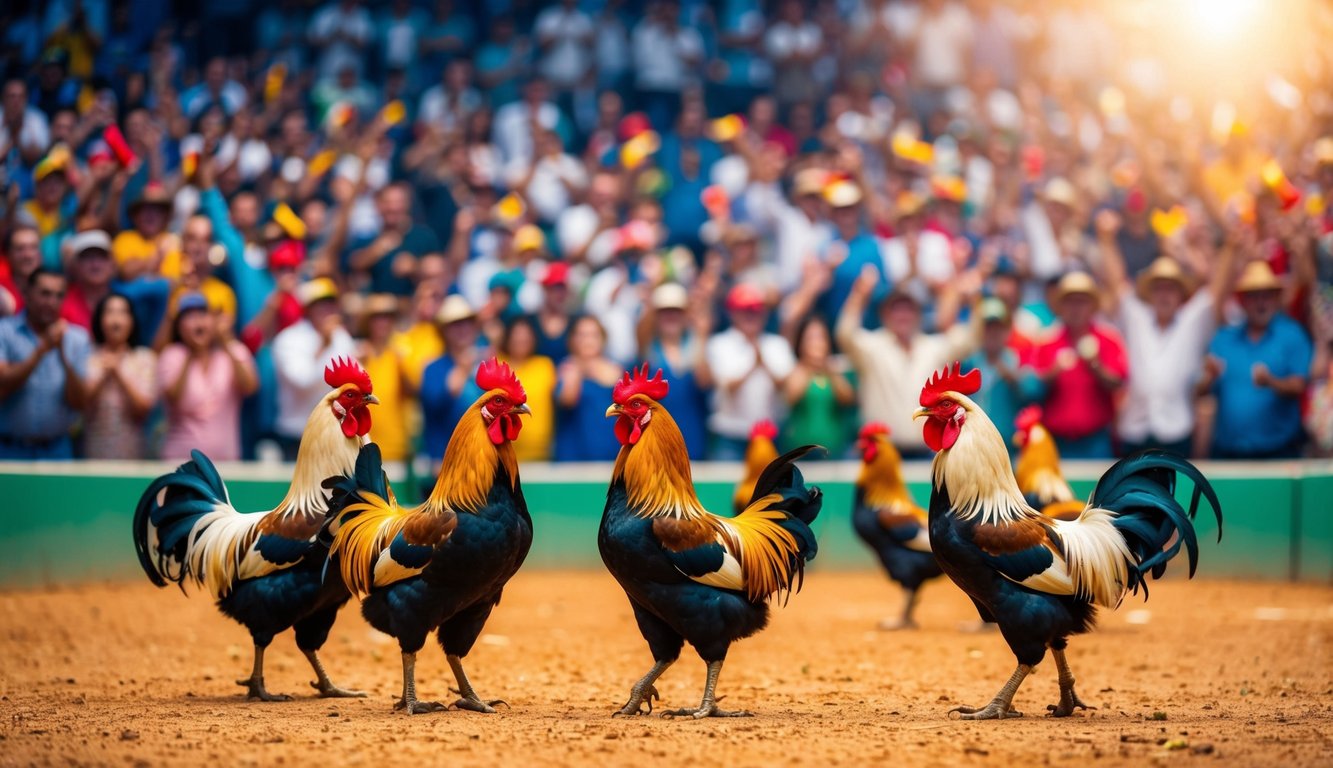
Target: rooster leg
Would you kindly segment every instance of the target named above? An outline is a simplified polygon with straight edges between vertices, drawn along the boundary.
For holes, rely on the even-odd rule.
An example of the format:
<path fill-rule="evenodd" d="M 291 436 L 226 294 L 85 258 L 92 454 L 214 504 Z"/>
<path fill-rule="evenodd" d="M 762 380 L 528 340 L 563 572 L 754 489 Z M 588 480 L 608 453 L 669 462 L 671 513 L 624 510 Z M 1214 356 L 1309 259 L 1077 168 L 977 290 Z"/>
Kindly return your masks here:
<path fill-rule="evenodd" d="M 475 712 L 491 714 L 495 713 L 494 706 L 502 704 L 508 707 L 508 703 L 500 699 L 487 701 L 480 699 L 472 685 L 462 665 L 461 657 L 453 655 L 447 655 L 448 662 L 455 676 L 458 685 L 458 689 L 450 689 L 462 697 L 453 704 L 457 708 Z"/>
<path fill-rule="evenodd" d="M 718 708 L 715 690 L 719 675 L 723 664 L 723 660 L 708 662 L 706 684 L 703 699 L 699 708 L 695 710 L 687 709 L 669 710 L 664 712 L 662 716 L 667 718 L 682 717 L 691 717 L 695 719 L 700 719 L 710 717 L 752 717 L 752 713 L 745 711 L 725 711 Z"/>
<path fill-rule="evenodd" d="M 1050 717 L 1066 717 L 1071 716 L 1075 708 L 1084 709 L 1096 709 L 1081 701 L 1074 690 L 1075 680 L 1067 662 L 1064 651 L 1052 649 L 1052 654 L 1056 663 L 1060 690 L 1060 701 L 1058 705 L 1047 705 Z"/>
<path fill-rule="evenodd" d="M 655 682 L 671 665 L 673 661 L 657 661 L 651 670 L 632 687 L 630 698 L 624 706 L 614 713 L 612 717 L 621 715 L 628 716 L 652 713 L 654 700 L 660 699 L 660 695 L 655 687 Z M 646 704 L 646 712 L 641 708 Z"/>
<path fill-rule="evenodd" d="M 1012 709 L 1012 701 L 1019 687 L 1023 681 L 1032 671 L 1032 667 L 1020 663 L 1014 673 L 990 703 L 983 708 L 963 707 L 957 707 L 949 711 L 950 716 L 957 713 L 960 719 L 968 720 L 999 719 L 1021 717 L 1022 713 Z"/>
<path fill-rule="evenodd" d="M 328 698 L 363 698 L 367 696 L 366 692 L 344 689 L 332 683 L 317 655 L 317 651 L 309 650 L 303 652 L 317 676 L 317 681 L 310 684 L 319 692 L 321 697 Z"/>
<path fill-rule="evenodd" d="M 248 689 L 247 699 L 259 699 L 263 701 L 286 701 L 291 700 L 292 696 L 284 694 L 271 694 L 265 688 L 263 676 L 263 661 L 265 650 L 264 646 L 256 645 L 254 651 L 254 660 L 252 674 L 248 679 L 237 680 L 237 684 Z"/>
<path fill-rule="evenodd" d="M 447 708 L 438 702 L 428 701 L 419 701 L 416 697 L 415 670 L 416 653 L 402 652 L 403 666 L 403 696 L 395 705 L 394 710 L 404 709 L 408 714 L 418 714 L 445 710 Z"/>
<path fill-rule="evenodd" d="M 910 629 L 916 629 L 917 625 L 914 620 L 913 615 L 919 592 L 918 588 L 906 589 L 903 611 L 901 617 L 897 620 L 885 619 L 878 624 L 878 629 L 888 631 Z"/>

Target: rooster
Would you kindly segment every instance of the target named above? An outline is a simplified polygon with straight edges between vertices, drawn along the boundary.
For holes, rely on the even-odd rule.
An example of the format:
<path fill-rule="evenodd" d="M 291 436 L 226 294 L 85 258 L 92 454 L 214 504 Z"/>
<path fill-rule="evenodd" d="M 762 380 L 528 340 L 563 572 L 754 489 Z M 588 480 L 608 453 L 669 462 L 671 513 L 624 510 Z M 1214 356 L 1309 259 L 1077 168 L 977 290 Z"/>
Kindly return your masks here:
<path fill-rule="evenodd" d="M 445 709 L 441 703 L 417 700 L 414 662 L 429 633 L 436 632 L 458 685 L 456 708 L 491 714 L 499 702 L 480 699 L 462 665 L 506 585 L 524 561 L 532 542 L 532 524 L 519 482 L 518 466 L 513 444 L 521 428 L 520 415 L 530 415 L 523 387 L 507 364 L 491 359 L 480 365 L 474 381 L 484 393 L 462 416 L 447 446 L 439 476 L 427 501 L 416 507 L 400 507 L 385 479 L 378 446 L 366 445 L 357 459 L 355 477 L 336 482 L 328 579 L 338 579 L 363 600 L 362 613 L 373 627 L 398 639 L 403 661 L 403 693 L 395 708 L 414 714 Z"/>
<path fill-rule="evenodd" d="M 736 487 L 733 499 L 733 513 L 739 513 L 749 504 L 757 481 L 761 474 L 779 455 L 775 442 L 778 435 L 778 429 L 772 421 L 762 420 L 753 425 L 744 459 L 746 474 L 744 478 Z"/>
<path fill-rule="evenodd" d="M 693 485 L 686 446 L 678 426 L 660 402 L 669 390 L 660 370 L 650 379 L 646 363 L 641 370 L 626 374 L 613 390 L 613 403 L 605 414 L 616 419 L 614 431 L 622 446 L 615 463 L 597 543 L 604 562 L 628 596 L 640 630 L 656 660 L 652 669 L 632 687 L 629 699 L 617 715 L 650 714 L 658 694 L 654 683 L 678 657 L 685 641 L 690 642 L 708 667 L 702 702 L 697 709 L 670 710 L 664 715 L 699 718 L 750 716 L 746 711 L 729 712 L 717 708 L 716 685 L 730 644 L 760 631 L 768 622 L 768 601 L 801 589 L 805 563 L 816 555 L 816 540 L 809 526 L 821 509 L 820 489 L 806 486 L 795 462 L 816 446 L 800 447 L 772 461 L 757 480 L 752 497 L 743 512 L 727 519 L 704 510 Z"/>
<path fill-rule="evenodd" d="M 968 396 L 980 389 L 980 371 L 961 374 L 957 363 L 932 377 L 923 388 L 914 418 L 924 418 L 924 440 L 937 453 L 932 466 L 932 492 L 929 510 L 930 540 L 942 570 L 979 605 L 986 619 L 995 619 L 1019 666 L 990 703 L 981 708 L 961 707 L 951 710 L 965 719 L 998 719 L 1022 716 L 1011 707 L 1017 689 L 1050 648 L 1057 668 L 1061 700 L 1047 709 L 1056 717 L 1070 716 L 1075 708 L 1088 708 L 1075 693 L 1075 681 L 1064 655 L 1069 636 L 1092 630 L 1097 606 L 1115 608 L 1128 592 L 1148 591 L 1147 577 L 1161 578 L 1170 559 L 1186 548 L 1191 578 L 1197 566 L 1198 546 L 1193 522 L 1202 495 L 1211 503 L 1221 535 L 1222 514 L 1215 492 L 1197 468 L 1181 458 L 1158 451 L 1141 452 L 1118 462 L 1101 477 L 1084 510 L 1075 521 L 1052 520 L 1033 509 L 1019 490 L 1002 436 L 987 416 Z M 1177 474 L 1187 476 L 1195 486 L 1188 514 L 1174 498 Z"/>
<path fill-rule="evenodd" d="M 1015 469 L 1016 478 L 1020 489 L 1028 503 L 1047 517 L 1067 521 L 1077 519 L 1084 509 L 1085 503 L 1078 500 L 1060 471 L 1060 456 L 1054 439 L 1042 423 L 1042 411 L 1040 406 L 1032 405 L 1021 410 L 1016 417 L 1013 442 L 1020 450 Z"/>
<path fill-rule="evenodd" d="M 348 593 L 321 587 L 321 572 L 328 550 L 316 538 L 328 517 L 328 495 L 321 485 L 329 477 L 352 475 L 359 450 L 372 426 L 368 405 L 377 403 L 368 374 L 357 362 L 338 358 L 325 369 L 325 382 L 333 389 L 311 413 L 300 442 L 292 483 L 285 498 L 274 510 L 241 514 L 231 505 L 227 489 L 212 462 L 198 451 L 175 471 L 154 480 L 139 499 L 133 522 L 134 543 L 142 566 L 149 579 L 160 588 L 173 581 L 184 590 L 186 580 L 193 581 L 216 599 L 221 612 L 249 628 L 255 645 L 252 676 L 237 683 L 248 689 L 248 697 L 271 701 L 291 698 L 266 691 L 263 673 L 264 652 L 276 634 L 294 626 L 297 643 L 318 677 L 312 685 L 325 697 L 365 696 L 333 685 L 317 656 Z"/>
<path fill-rule="evenodd" d="M 880 628 L 889 630 L 916 628 L 913 613 L 920 587 L 925 581 L 942 575 L 931 549 L 926 511 L 916 504 L 903 481 L 900 455 L 889 439 L 890 431 L 886 424 L 872 422 L 862 427 L 857 442 L 863 462 L 855 487 L 852 521 L 856 533 L 875 553 L 891 579 L 902 585 L 906 593 L 901 619 L 881 621 Z"/>

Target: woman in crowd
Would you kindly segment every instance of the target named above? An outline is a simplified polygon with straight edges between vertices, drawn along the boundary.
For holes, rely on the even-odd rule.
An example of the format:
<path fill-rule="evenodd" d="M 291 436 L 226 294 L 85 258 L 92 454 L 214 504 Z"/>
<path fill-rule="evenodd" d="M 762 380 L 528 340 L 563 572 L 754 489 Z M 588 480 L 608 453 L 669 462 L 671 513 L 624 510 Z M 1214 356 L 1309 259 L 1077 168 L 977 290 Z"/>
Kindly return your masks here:
<path fill-rule="evenodd" d="M 409 404 L 404 385 L 405 376 L 403 362 L 393 342 L 398 306 L 397 298 L 390 294 L 381 293 L 368 296 L 363 311 L 364 320 L 358 356 L 374 383 L 375 393 L 380 402 L 373 412 L 371 438 L 380 448 L 385 461 L 402 461 L 410 455 L 410 441 L 407 418 Z"/>
<path fill-rule="evenodd" d="M 258 381 L 254 360 L 244 345 L 232 337 L 230 317 L 210 312 L 206 299 L 200 294 L 190 293 L 180 297 L 173 329 L 173 341 L 162 351 L 158 364 L 158 381 L 166 401 L 166 432 L 161 452 L 162 459 L 188 459 L 191 449 L 198 449 L 215 461 L 238 460 L 241 456 L 239 414 L 242 400 L 257 390 Z"/>
<path fill-rule="evenodd" d="M 843 361 L 832 354 L 832 345 L 829 327 L 819 315 L 811 314 L 799 325 L 796 333 L 794 350 L 797 360 L 792 373 L 783 384 L 783 393 L 790 410 L 785 426 L 782 446 L 792 446 L 812 444 L 825 446 L 834 452 L 849 444 L 856 412 L 856 392 Z M 829 453 L 826 458 L 841 458 L 834 453 Z"/>
<path fill-rule="evenodd" d="M 711 331 L 712 321 L 711 307 L 701 306 L 690 312 L 688 291 L 679 283 L 664 283 L 655 289 L 640 321 L 640 355 L 653 369 L 661 368 L 671 385 L 669 394 L 662 402 L 680 428 L 690 457 L 696 460 L 704 460 L 707 448 L 708 393 L 712 387 L 712 376 L 707 362 L 706 343 Z"/>
<path fill-rule="evenodd" d="M 500 358 L 510 365 L 524 387 L 532 413 L 514 446 L 519 461 L 547 461 L 551 460 L 555 423 L 555 405 L 554 395 L 557 383 L 555 363 L 548 357 L 537 353 L 538 338 L 533 320 L 527 316 L 518 316 L 507 322 L 499 342 Z"/>
<path fill-rule="evenodd" d="M 92 329 L 95 345 L 93 354 L 89 362 L 84 432 L 84 453 L 88 458 L 137 460 L 145 458 L 145 424 L 157 401 L 158 390 L 155 372 L 156 358 L 151 349 L 140 345 L 138 327 L 130 301 L 125 295 L 113 292 L 104 297 L 95 307 L 92 319 Z"/>
<path fill-rule="evenodd" d="M 556 392 L 557 417 L 555 455 L 555 461 L 614 461 L 620 447 L 612 430 L 606 428 L 605 409 L 610 402 L 614 385 L 622 373 L 622 367 L 605 356 L 606 331 L 593 316 L 584 315 L 578 318 L 571 327 L 569 337 L 569 357 L 561 364 Z"/>

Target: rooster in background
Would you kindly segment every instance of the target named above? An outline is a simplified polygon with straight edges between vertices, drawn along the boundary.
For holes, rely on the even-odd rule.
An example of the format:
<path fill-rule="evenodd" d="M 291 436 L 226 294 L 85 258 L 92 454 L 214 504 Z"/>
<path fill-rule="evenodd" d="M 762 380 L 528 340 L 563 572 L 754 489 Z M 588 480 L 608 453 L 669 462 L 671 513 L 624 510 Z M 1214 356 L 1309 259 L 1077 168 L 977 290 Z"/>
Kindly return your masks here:
<path fill-rule="evenodd" d="M 757 479 L 753 495 L 743 512 L 727 519 L 705 511 L 694 489 L 686 447 L 679 428 L 660 402 L 669 390 L 660 370 L 650 379 L 646 363 L 641 370 L 626 374 L 616 386 L 607 416 L 616 418 L 614 431 L 622 446 L 615 464 L 597 541 L 605 565 L 627 593 L 642 636 L 647 640 L 656 664 L 632 688 L 629 700 L 616 715 L 650 713 L 658 696 L 654 683 L 677 658 L 686 640 L 690 642 L 708 666 L 703 699 L 698 709 L 669 710 L 665 715 L 697 718 L 746 716 L 750 713 L 718 710 L 715 689 L 730 644 L 760 631 L 768 622 L 768 599 L 800 590 L 805 563 L 816 554 L 816 541 L 809 525 L 821 509 L 820 489 L 806 486 L 794 462 L 816 447 L 801 447 L 775 459 Z"/>
<path fill-rule="evenodd" d="M 1042 409 L 1033 404 L 1021 410 L 1015 418 L 1014 444 L 1020 449 L 1015 468 L 1015 473 L 1019 488 L 1029 505 L 1048 517 L 1067 521 L 1077 519 L 1084 509 L 1085 503 L 1078 500 L 1060 471 L 1060 457 L 1053 437 L 1042 423 Z"/>
<path fill-rule="evenodd" d="M 886 630 L 916 628 L 913 614 L 920 586 L 927 580 L 940 576 L 942 572 L 931 550 L 928 532 L 927 512 L 915 503 L 902 478 L 900 455 L 889 439 L 890 431 L 886 424 L 872 422 L 862 427 L 857 440 L 863 463 L 856 483 L 852 519 L 855 532 L 875 553 L 891 579 L 900 584 L 906 592 L 901 619 L 881 621 L 879 627 Z"/>
<path fill-rule="evenodd" d="M 752 497 L 758 479 L 766 468 L 779 456 L 775 443 L 779 431 L 773 421 L 763 420 L 753 424 L 744 460 L 746 472 L 743 480 L 737 485 L 733 500 L 733 512 L 738 513 L 746 508 Z"/>
<path fill-rule="evenodd" d="M 1188 555 L 1190 577 L 1196 571 L 1198 548 L 1193 522 L 1202 494 L 1212 506 L 1221 533 L 1221 509 L 1211 485 L 1190 462 L 1159 451 L 1140 452 L 1117 463 L 1100 479 L 1081 515 L 1074 521 L 1053 520 L 1034 511 L 1019 490 L 1002 436 L 987 416 L 968 396 L 980 389 L 980 373 L 974 370 L 962 376 L 958 364 L 934 375 L 924 386 L 914 418 L 925 418 L 924 440 L 936 452 L 929 515 L 931 544 L 944 572 L 996 621 L 1019 666 L 990 703 L 981 708 L 961 707 L 951 710 L 965 719 L 997 719 L 1022 716 L 1011 707 L 1017 689 L 1050 648 L 1058 670 L 1060 703 L 1047 707 L 1053 716 L 1065 717 L 1086 706 L 1077 695 L 1065 652 L 1069 636 L 1092 630 L 1097 606 L 1116 608 L 1127 592 L 1148 591 L 1147 577 L 1161 578 L 1168 562 L 1184 547 Z M 1195 488 L 1188 513 L 1174 498 L 1177 473 L 1190 478 Z"/>
<path fill-rule="evenodd" d="M 530 414 L 523 387 L 507 364 L 491 359 L 481 364 L 474 380 L 484 393 L 462 416 L 449 442 L 434 489 L 425 502 L 415 507 L 401 507 L 384 478 L 378 446 L 367 444 L 356 461 L 355 477 L 336 482 L 328 578 L 340 581 L 363 600 L 362 613 L 373 627 L 398 639 L 403 659 L 403 696 L 394 708 L 414 714 L 445 709 L 439 702 L 417 700 L 414 663 L 430 632 L 436 631 L 458 686 L 457 708 L 492 714 L 498 701 L 481 700 L 461 666 L 510 578 L 518 571 L 530 548 L 533 529 L 521 488 L 513 443 L 521 428 L 520 415 Z"/>
<path fill-rule="evenodd" d="M 134 541 L 141 565 L 151 581 L 159 587 L 192 580 L 215 598 L 221 612 L 249 628 L 255 645 L 252 676 L 237 683 L 248 688 L 248 697 L 269 701 L 291 699 L 265 690 L 263 666 L 264 652 L 276 634 L 294 626 L 297 643 L 318 676 L 313 685 L 323 697 L 365 696 L 333 685 L 317 656 L 334 622 L 337 612 L 350 596 L 343 590 L 321 588 L 321 573 L 328 550 L 316 538 L 328 517 L 328 495 L 321 485 L 327 478 L 352 475 L 359 450 L 372 424 L 368 405 L 377 403 L 369 376 L 357 362 L 339 358 L 325 370 L 325 381 L 333 389 L 312 412 L 302 436 L 288 494 L 274 510 L 241 514 L 230 504 L 227 489 L 212 462 L 200 452 L 192 450 L 192 460 L 152 482 L 140 498 L 133 521 Z"/>

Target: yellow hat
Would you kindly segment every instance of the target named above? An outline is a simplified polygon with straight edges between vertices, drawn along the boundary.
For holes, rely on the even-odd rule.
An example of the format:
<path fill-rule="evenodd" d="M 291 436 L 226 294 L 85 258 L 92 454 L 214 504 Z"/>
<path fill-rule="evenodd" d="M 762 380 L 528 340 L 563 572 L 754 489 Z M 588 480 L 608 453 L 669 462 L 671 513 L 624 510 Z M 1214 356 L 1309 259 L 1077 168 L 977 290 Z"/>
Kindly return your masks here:
<path fill-rule="evenodd" d="M 1090 296 L 1095 299 L 1100 297 L 1100 292 L 1094 279 L 1087 272 L 1075 271 L 1063 276 L 1057 285 L 1056 294 L 1056 300 L 1061 301 L 1069 296 L 1081 294 Z"/>
<path fill-rule="evenodd" d="M 834 208 L 842 208 L 856 205 L 861 202 L 863 196 L 860 188 L 856 183 L 849 180 L 838 180 L 824 188 L 823 193 L 826 201 Z"/>
<path fill-rule="evenodd" d="M 546 247 L 545 235 L 537 226 L 528 224 L 520 227 L 515 231 L 513 239 L 513 248 L 516 253 L 522 253 L 528 251 L 545 251 Z"/>
<path fill-rule="evenodd" d="M 330 278 L 323 277 L 310 280 L 300 285 L 297 290 L 297 297 L 302 307 L 308 307 L 318 301 L 326 299 L 337 299 L 339 292 L 336 285 Z"/>
<path fill-rule="evenodd" d="M 1195 286 L 1195 282 L 1190 274 L 1186 272 L 1178 261 L 1172 258 L 1163 256 L 1156 259 L 1145 269 L 1138 276 L 1136 280 L 1138 295 L 1144 299 L 1152 282 L 1161 280 L 1175 283 L 1180 286 L 1183 292 L 1188 295 L 1192 292 Z"/>
<path fill-rule="evenodd" d="M 798 172 L 793 179 L 793 196 L 801 196 L 811 194 L 817 195 L 822 193 L 828 180 L 828 172 L 820 168 L 805 168 Z"/>
<path fill-rule="evenodd" d="M 895 200 L 895 205 L 896 215 L 900 218 L 912 216 L 920 212 L 926 203 L 923 198 L 912 191 L 904 190 L 898 194 Z"/>
<path fill-rule="evenodd" d="M 1264 292 L 1280 290 L 1282 286 L 1269 264 L 1265 261 L 1252 261 L 1246 265 L 1237 281 L 1236 288 L 1236 293 Z"/>

